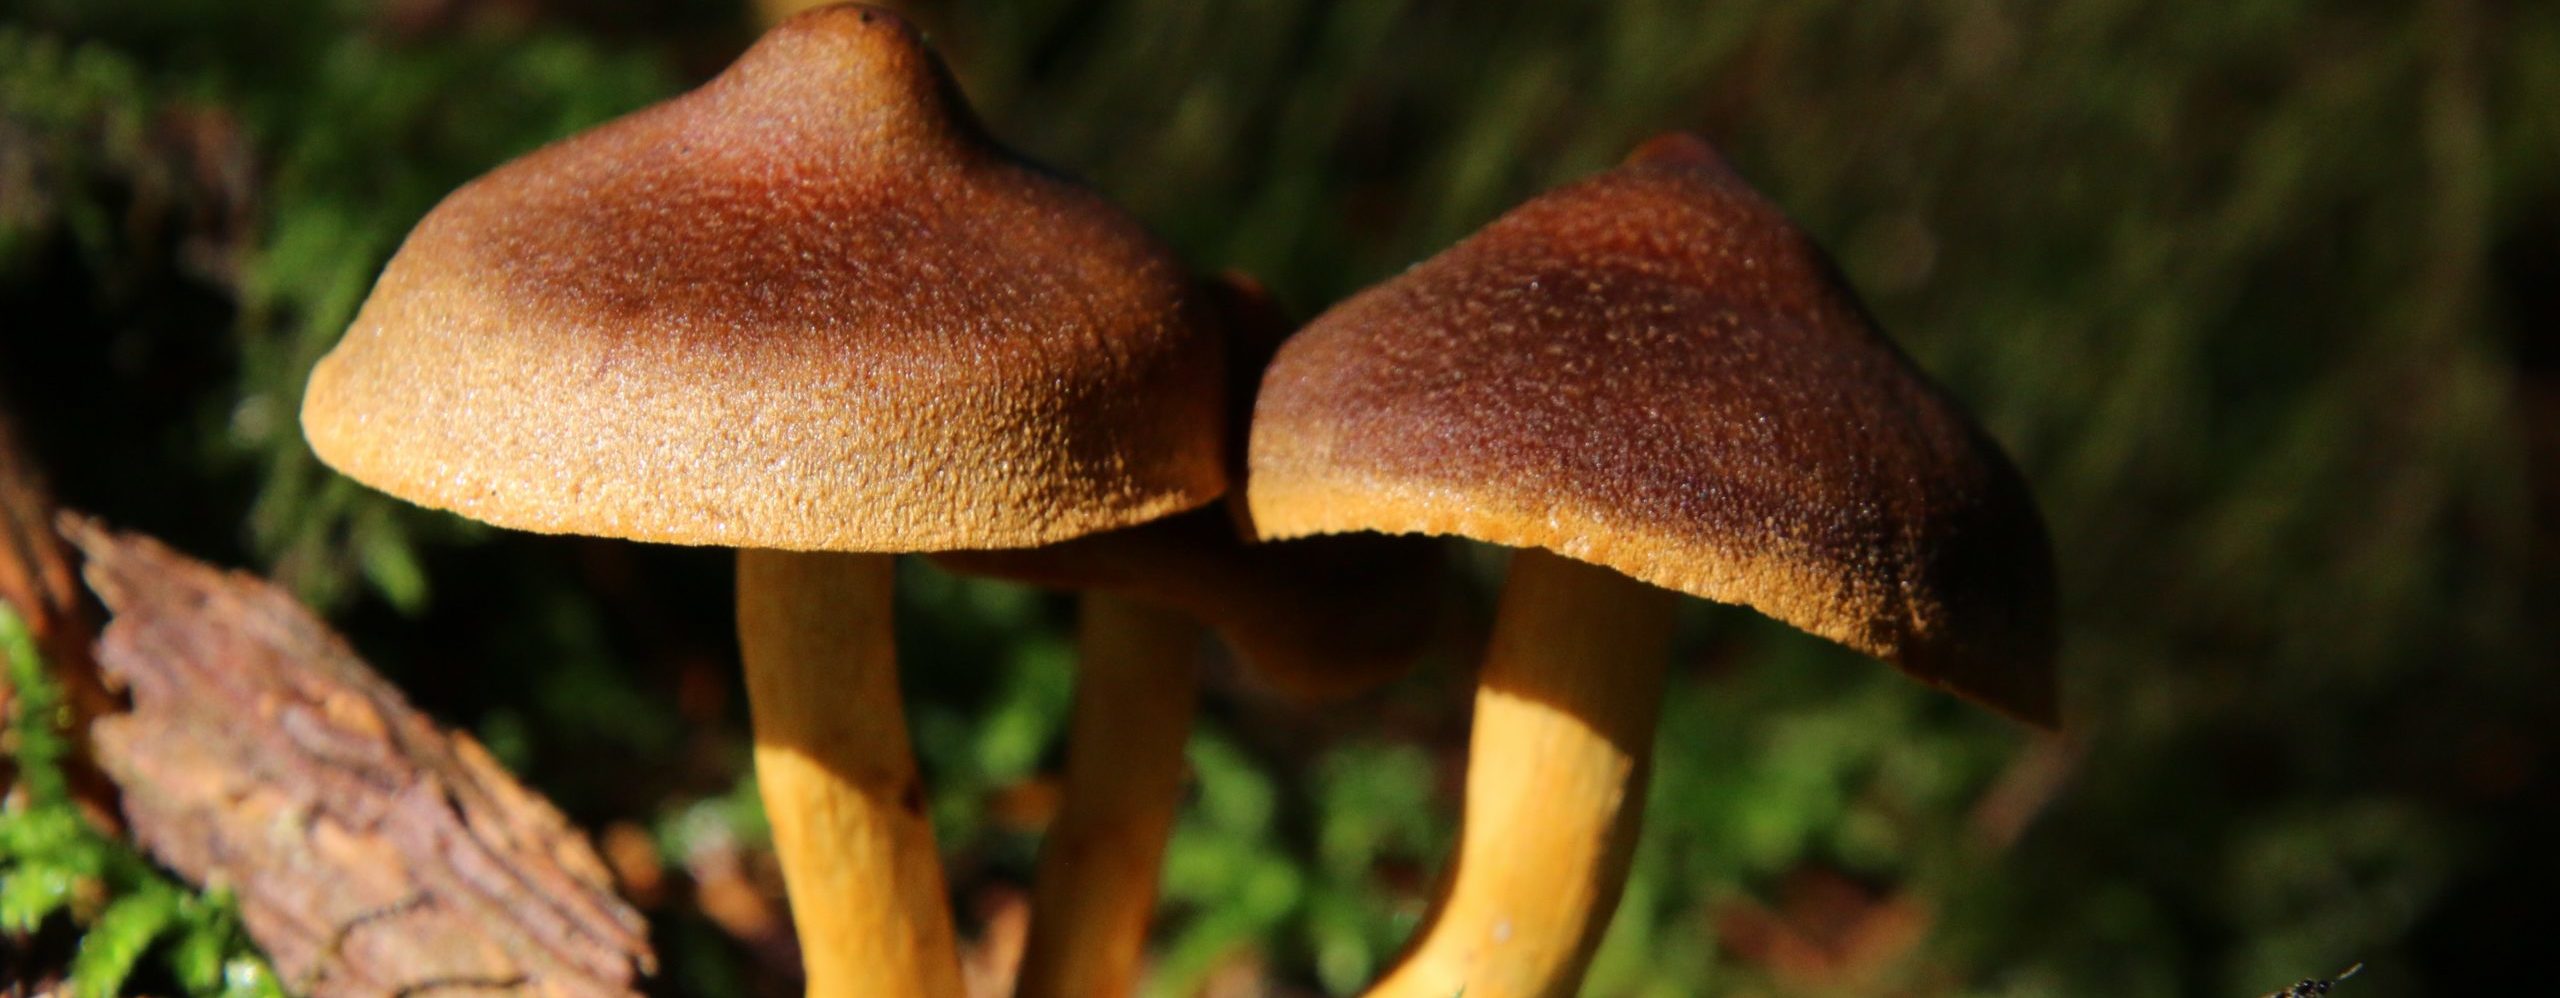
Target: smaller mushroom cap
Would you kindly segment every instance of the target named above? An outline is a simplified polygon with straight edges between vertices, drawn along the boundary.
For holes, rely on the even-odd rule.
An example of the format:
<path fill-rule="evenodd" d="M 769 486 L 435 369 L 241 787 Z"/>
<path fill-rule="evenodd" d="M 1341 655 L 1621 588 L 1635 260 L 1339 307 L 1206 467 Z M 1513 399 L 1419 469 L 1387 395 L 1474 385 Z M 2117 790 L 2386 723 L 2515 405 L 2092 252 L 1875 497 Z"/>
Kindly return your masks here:
<path fill-rule="evenodd" d="M 1667 588 L 1747 607 L 1900 666 L 1915 676 L 2029 721 L 2052 722 L 2052 570 L 2046 533 L 2020 476 L 1983 432 L 1880 333 L 1823 253 L 1778 208 L 1753 191 L 1699 139 L 1673 135 L 1647 144 L 1620 167 L 1530 200 L 1454 247 L 1333 308 L 1284 345 L 1266 373 L 1253 422 L 1246 493 L 1257 530 L 1273 539 L 1365 530 L 1458 535 L 1512 547 L 1545 548 Z"/>
<path fill-rule="evenodd" d="M 990 144 L 919 33 L 886 11 L 847 6 L 811 11 L 774 28 L 725 73 L 697 90 L 529 154 L 454 192 L 409 235 L 341 344 L 314 369 L 302 417 L 319 456 L 348 475 L 413 501 L 519 529 L 745 547 L 887 551 L 1034 545 L 1139 523 L 1208 503 L 1224 490 L 1220 348 L 1175 260 L 1131 219 L 1084 189 Z"/>

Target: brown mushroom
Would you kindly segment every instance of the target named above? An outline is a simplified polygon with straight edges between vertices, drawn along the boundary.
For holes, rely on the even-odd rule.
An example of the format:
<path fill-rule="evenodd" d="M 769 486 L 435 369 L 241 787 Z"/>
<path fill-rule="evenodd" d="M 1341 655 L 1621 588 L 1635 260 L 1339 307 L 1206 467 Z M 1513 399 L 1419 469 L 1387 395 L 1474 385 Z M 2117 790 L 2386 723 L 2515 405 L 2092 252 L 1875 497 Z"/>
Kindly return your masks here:
<path fill-rule="evenodd" d="M 1328 537 L 1259 546 L 1244 543 L 1235 512 L 1213 506 L 1140 526 L 1029 549 L 944 552 L 933 561 L 955 571 L 1082 593 L 1079 678 L 1070 723 L 1061 809 L 1045 836 L 1034 885 L 1033 919 L 1016 994 L 1022 998 L 1130 994 L 1137 982 L 1160 866 L 1184 787 L 1183 753 L 1196 693 L 1196 657 L 1203 624 L 1229 645 L 1246 680 L 1293 699 L 1318 700 L 1352 695 L 1396 676 L 1425 650 L 1439 595 L 1438 544 L 1418 538 Z M 1231 273 L 1205 288 L 1228 336 L 1234 428 L 1239 438 L 1263 364 L 1289 327 L 1258 283 Z"/>
<path fill-rule="evenodd" d="M 850 5 L 809 12 L 777 26 L 725 73 L 697 90 L 523 157 L 448 196 L 406 240 L 342 343 L 313 372 L 302 419 L 313 448 L 341 472 L 412 501 L 518 529 L 737 547 L 741 642 L 757 736 L 757 766 L 801 935 L 813 995 L 954 995 L 960 988 L 942 879 L 898 698 L 890 620 L 891 552 L 1040 545 L 1153 520 L 1212 501 L 1226 485 L 1219 436 L 1221 349 L 1174 260 L 1130 220 L 1089 191 L 1013 157 L 987 139 L 918 32 L 891 14 Z"/>
<path fill-rule="evenodd" d="M 2020 477 L 1982 433 L 1881 334 L 1825 257 L 1796 226 L 1694 137 L 1671 136 L 1651 142 L 1620 167 L 1529 201 L 1444 253 L 1339 305 L 1289 342 L 1267 372 L 1253 424 L 1246 500 L 1263 537 L 1366 531 L 1454 534 L 1517 549 L 1478 683 L 1462 839 L 1431 921 L 1371 995 L 1428 998 L 1572 994 L 1614 908 L 1637 832 L 1668 639 L 1680 592 L 1747 607 L 1894 664 L 1921 679 L 2038 725 L 2054 720 L 2050 555 L 2041 522 Z"/>

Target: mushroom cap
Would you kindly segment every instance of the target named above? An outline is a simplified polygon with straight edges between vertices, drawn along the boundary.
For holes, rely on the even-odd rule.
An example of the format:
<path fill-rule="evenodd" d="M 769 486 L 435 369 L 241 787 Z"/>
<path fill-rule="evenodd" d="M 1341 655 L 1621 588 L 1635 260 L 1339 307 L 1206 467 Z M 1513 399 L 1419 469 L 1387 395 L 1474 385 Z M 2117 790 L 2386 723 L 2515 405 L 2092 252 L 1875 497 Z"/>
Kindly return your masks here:
<path fill-rule="evenodd" d="M 1150 520 L 1209 502 L 1224 490 L 1221 349 L 1176 261 L 1135 223 L 1092 192 L 1011 156 L 985 138 L 945 71 L 914 29 L 888 12 L 847 6 L 811 11 L 774 28 L 726 72 L 697 90 L 529 154 L 454 192 L 411 232 L 341 344 L 314 369 L 303 411 L 304 430 L 322 459 L 353 477 L 407 499 L 517 529 L 743 547 L 894 551 L 1040 544 Z"/>
<path fill-rule="evenodd" d="M 937 553 L 932 560 L 951 571 L 1061 590 L 1099 590 L 1189 614 L 1220 634 L 1252 682 L 1290 699 L 1311 703 L 1354 695 L 1399 676 L 1432 645 L 1442 592 L 1440 544 L 1423 538 L 1349 535 L 1255 544 L 1240 538 L 1230 512 L 1212 507 L 1139 526 L 1035 548 Z"/>
<path fill-rule="evenodd" d="M 2045 530 L 2021 477 L 1984 433 L 1881 334 L 1823 253 L 1778 208 L 1748 188 L 1701 139 L 1670 135 L 1647 144 L 1622 166 L 1528 201 L 1454 247 L 1335 307 L 1285 344 L 1264 376 L 1251 433 L 1246 499 L 1260 535 L 1277 538 L 1366 530 L 1456 535 L 1513 547 L 1541 547 L 1680 592 L 1744 606 L 1894 664 L 1919 678 L 2033 723 L 2051 724 L 2055 710 L 2052 562 Z"/>

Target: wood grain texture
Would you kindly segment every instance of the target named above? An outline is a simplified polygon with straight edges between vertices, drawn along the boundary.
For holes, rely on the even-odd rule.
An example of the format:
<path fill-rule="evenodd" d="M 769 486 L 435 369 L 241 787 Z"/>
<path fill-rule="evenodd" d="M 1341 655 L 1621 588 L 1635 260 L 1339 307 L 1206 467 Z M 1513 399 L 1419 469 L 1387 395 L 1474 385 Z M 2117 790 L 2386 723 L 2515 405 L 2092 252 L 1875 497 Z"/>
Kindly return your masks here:
<path fill-rule="evenodd" d="M 613 893 L 605 868 L 582 834 L 544 800 L 519 784 L 470 736 L 445 730 L 417 711 L 308 610 L 264 580 L 199 564 L 146 537 L 109 531 L 92 520 L 66 516 L 60 529 L 86 555 L 85 576 L 112 615 L 96 647 L 99 664 L 131 693 L 131 712 L 98 719 L 92 732 L 99 761 L 121 787 L 135 838 L 154 858 L 196 884 L 227 887 L 238 899 L 246 926 L 293 992 L 319 996 L 436 993 L 591 996 L 631 994 L 654 963 L 640 916 Z"/>

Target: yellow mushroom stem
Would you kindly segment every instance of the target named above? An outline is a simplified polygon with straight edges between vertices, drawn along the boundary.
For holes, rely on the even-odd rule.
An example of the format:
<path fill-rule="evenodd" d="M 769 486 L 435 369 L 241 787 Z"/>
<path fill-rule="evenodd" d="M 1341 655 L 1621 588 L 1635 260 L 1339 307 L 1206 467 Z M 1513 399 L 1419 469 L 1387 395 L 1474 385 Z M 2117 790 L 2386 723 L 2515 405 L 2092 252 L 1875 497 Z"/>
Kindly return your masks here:
<path fill-rule="evenodd" d="M 1032 923 L 1017 998 L 1106 998 L 1130 995 L 1136 986 L 1166 843 L 1183 795 L 1186 770 L 1183 752 L 1194 708 L 1197 653 L 1205 631 L 1190 616 L 1104 593 L 1089 593 L 1082 601 L 1079 680 L 1070 722 L 1062 809 L 1048 832 L 1035 876 Z"/>
<path fill-rule="evenodd" d="M 1514 557 L 1478 682 L 1460 843 L 1434 912 L 1394 968 L 1367 993 L 1371 998 L 1550 998 L 1573 995 L 1618 902 L 1641 821 L 1652 743 L 1678 594 L 1638 582 L 1619 573 L 1539 550 L 1523 550 Z"/>
<path fill-rule="evenodd" d="M 892 619 L 893 557 L 885 555 L 749 550 L 740 551 L 737 576 L 738 623 L 756 741 L 755 763 L 798 932 L 810 998 L 958 998 L 962 988 L 944 881 L 900 701 Z"/>

